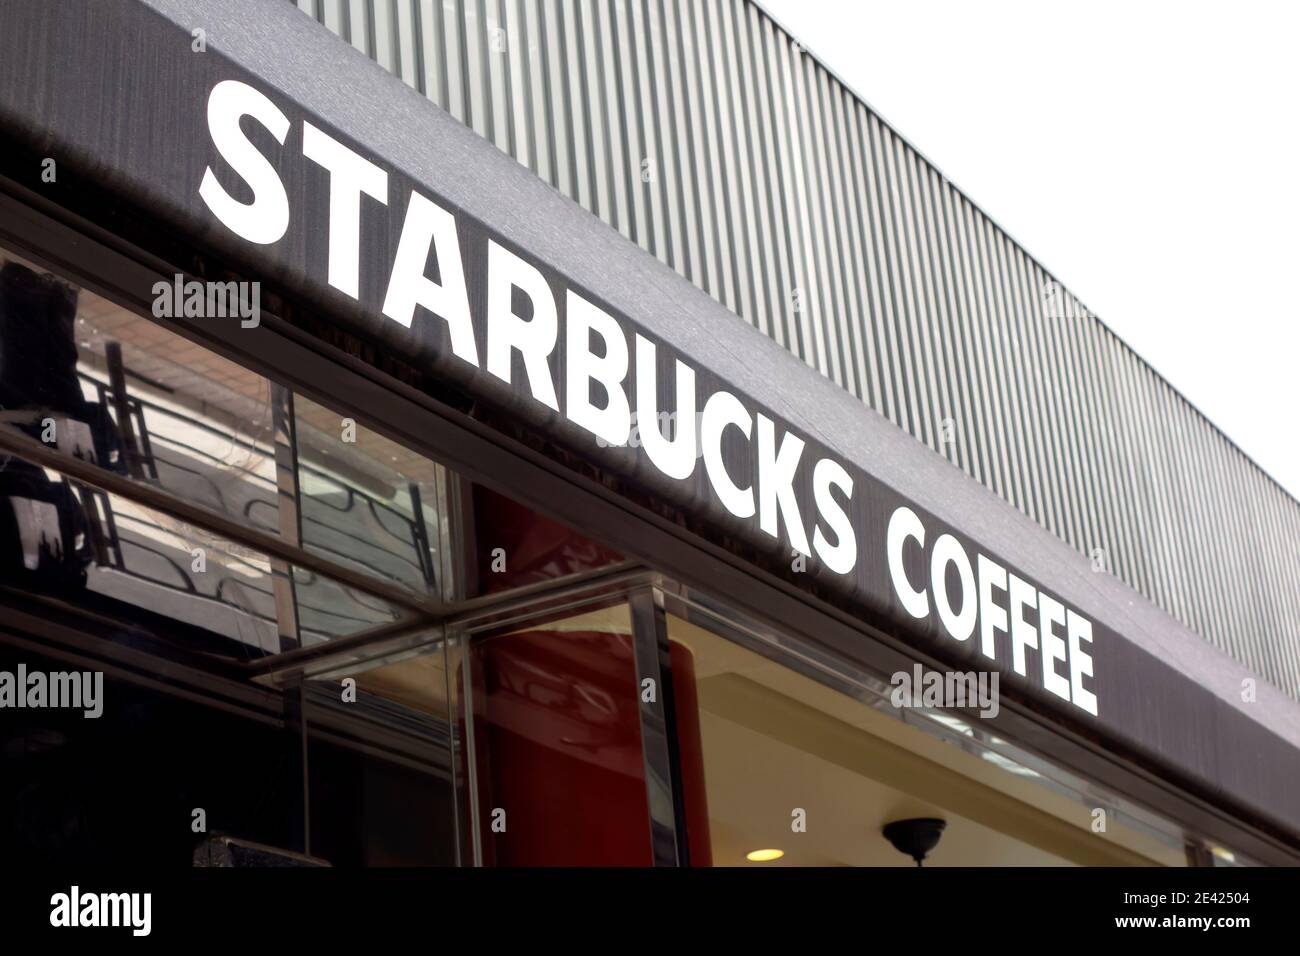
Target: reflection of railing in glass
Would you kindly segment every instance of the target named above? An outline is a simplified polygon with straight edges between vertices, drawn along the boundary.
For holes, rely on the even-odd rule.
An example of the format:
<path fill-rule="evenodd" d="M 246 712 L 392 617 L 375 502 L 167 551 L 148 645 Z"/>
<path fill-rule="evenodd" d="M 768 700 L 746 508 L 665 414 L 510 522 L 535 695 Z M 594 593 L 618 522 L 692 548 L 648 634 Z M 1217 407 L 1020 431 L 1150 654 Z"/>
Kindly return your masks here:
<path fill-rule="evenodd" d="M 265 530 L 274 530 L 277 488 L 273 479 L 251 468 L 237 467 L 232 479 L 229 459 L 202 447 L 188 431 L 194 430 L 250 452 L 250 461 L 274 462 L 274 449 L 200 418 L 130 394 L 125 403 L 139 447 L 136 453 L 145 476 L 169 490 L 228 514 L 239 514 Z M 418 486 L 408 484 L 411 506 L 409 514 L 325 470 L 301 461 L 297 465 L 305 483 L 328 487 L 332 493 L 305 495 L 303 520 L 318 525 L 320 534 L 303 533 L 311 548 L 381 577 L 395 578 L 410 586 L 433 590 L 434 572 Z M 82 371 L 81 377 L 90 387 L 98 404 L 107 409 L 115 405 L 110 384 Z M 383 534 L 381 542 L 359 531 L 363 530 Z M 364 512 L 372 520 L 366 523 L 358 519 Z"/>
<path fill-rule="evenodd" d="M 408 603 L 398 590 L 424 601 L 435 588 L 434 562 L 419 493 L 381 459 L 369 461 L 359 449 L 331 447 L 325 434 L 319 452 L 338 455 L 340 469 L 303 463 L 280 429 L 289 394 L 260 376 L 27 262 L 0 256 L 0 428 L 9 452 L 0 456 L 0 585 L 121 621 L 124 605 L 148 613 L 125 619 L 192 627 L 271 653 L 294 634 L 304 645 L 394 622 Z M 330 490 L 303 515 L 292 495 L 303 486 Z"/>
<path fill-rule="evenodd" d="M 273 445 L 239 434 L 235 428 L 130 393 L 127 377 L 141 379 L 152 389 L 174 394 L 172 388 L 112 366 L 120 360 L 120 350 L 106 350 L 110 369 L 101 377 L 84 369 L 77 370 L 88 405 L 97 406 L 123 448 L 131 473 L 187 500 L 248 520 L 251 525 L 274 532 L 278 488 L 273 478 L 259 471 L 259 465 L 273 473 Z M 219 575 L 199 585 L 188 548 L 163 542 L 176 533 L 142 514 L 121 515 L 108 495 L 77 485 L 76 489 L 88 519 L 90 539 L 96 565 L 199 599 L 227 606 L 274 629 L 277 617 L 269 567 L 224 553 Z M 298 462 L 300 475 L 335 492 L 328 498 L 314 495 L 303 515 L 305 538 L 312 549 L 384 580 L 396 580 L 417 590 L 433 590 L 436 578 L 417 485 L 408 486 L 412 507 L 409 514 L 324 470 Z M 298 567 L 293 571 L 301 635 L 305 642 L 345 634 L 393 619 L 390 606 Z M 232 467 L 230 448 L 247 453 Z M 123 414 L 130 420 L 129 428 L 117 427 Z M 114 393 L 115 381 L 123 394 Z"/>
<path fill-rule="evenodd" d="M 116 598 L 137 601 L 145 595 L 151 608 L 171 608 L 170 613 L 267 650 L 279 650 L 270 636 L 276 634 L 277 618 L 271 561 L 263 556 L 215 539 L 183 523 L 100 492 L 81 489 L 95 504 L 96 513 L 109 518 L 108 561 L 96 562 L 99 571 L 110 571 L 149 585 L 148 591 L 138 592 L 122 586 L 120 579 L 106 580 L 101 576 L 91 577 L 91 588 Z M 395 612 L 387 603 L 302 568 L 293 568 L 300 634 L 305 643 L 349 634 L 395 620 Z M 187 599 L 180 605 L 164 600 L 157 591 L 160 587 Z M 195 569 L 195 547 L 203 549 L 202 570 Z M 228 617 L 210 613 L 220 606 L 235 612 Z M 211 608 L 206 614 L 200 608 L 204 603 Z M 251 633 L 242 625 L 252 625 Z"/>
<path fill-rule="evenodd" d="M 409 586 L 432 592 L 435 588 L 435 576 L 420 490 L 415 482 L 406 483 L 406 492 L 411 503 L 411 516 L 325 471 L 305 463 L 300 457 L 298 467 L 304 486 L 311 485 L 315 490 L 301 494 L 304 546 L 377 575 L 393 578 Z"/>

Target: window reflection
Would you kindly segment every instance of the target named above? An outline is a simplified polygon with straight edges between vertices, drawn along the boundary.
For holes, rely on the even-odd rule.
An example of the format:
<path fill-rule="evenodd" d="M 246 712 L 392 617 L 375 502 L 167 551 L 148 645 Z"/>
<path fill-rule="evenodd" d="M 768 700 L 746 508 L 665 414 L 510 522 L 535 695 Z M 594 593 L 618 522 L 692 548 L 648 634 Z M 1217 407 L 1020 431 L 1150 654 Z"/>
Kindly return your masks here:
<path fill-rule="evenodd" d="M 469 654 L 457 663 L 456 681 L 463 681 L 466 660 L 470 669 L 475 772 L 478 796 L 479 836 L 483 863 L 498 866 L 579 865 L 645 866 L 653 862 L 638 708 L 638 687 L 629 607 L 622 600 L 612 606 L 473 637 Z"/>
<path fill-rule="evenodd" d="M 464 552 L 467 594 L 488 594 L 599 569 L 623 560 L 617 552 L 565 525 L 540 515 L 510 498 L 483 486 L 462 481 L 459 499 L 463 526 L 467 529 Z"/>
<path fill-rule="evenodd" d="M 142 316 L 49 274 L 11 252 L 0 250 L 0 425 L 102 468 L 240 521 L 246 527 L 291 538 L 290 543 L 368 576 L 432 596 L 451 598 L 497 593 L 601 568 L 622 560 L 617 552 L 490 489 L 476 485 L 347 416 L 287 390 Z M 23 505 L 0 521 L 16 522 L 15 541 L 27 534 L 26 562 L 39 564 L 46 587 L 62 580 L 75 586 L 91 561 L 124 563 L 112 512 L 96 515 L 101 496 L 49 483 L 38 473 L 16 463 L 1 481 L 0 494 Z M 362 603 L 346 627 L 315 603 L 303 607 L 304 640 L 334 635 L 373 619 Z M 32 546 L 32 528 L 58 521 L 70 546 L 42 556 Z M 159 576 L 175 581 L 178 572 L 156 555 L 147 562 Z M 297 499 L 287 471 L 277 471 L 277 457 L 295 463 Z M 139 564 L 147 550 L 128 535 L 124 538 Z M 329 590 L 312 579 L 301 586 Z"/>
<path fill-rule="evenodd" d="M 11 507 L 0 507 L 0 551 L 6 584 L 74 601 L 79 609 L 110 614 L 119 620 L 147 622 L 177 621 L 229 643 L 230 652 L 240 656 L 278 653 L 300 643 L 308 645 L 397 621 L 402 614 L 387 602 L 304 567 L 287 566 L 247 546 L 224 539 L 173 516 L 124 497 L 87 487 L 55 471 L 10 455 L 0 469 L 0 492 Z M 279 610 L 288 596 L 293 596 L 293 615 Z"/>
<path fill-rule="evenodd" d="M 587 537 L 456 475 L 430 459 L 134 314 L 0 249 L 0 428 L 17 454 L 0 453 L 0 620 L 17 608 L 38 634 L 55 621 L 61 643 L 103 654 L 108 642 L 187 663 L 185 694 L 206 694 L 208 681 L 253 680 L 293 694 L 310 666 L 332 678 L 304 682 L 306 740 L 292 728 L 272 745 L 309 749 L 310 793 L 290 779 L 288 788 L 310 801 L 312 855 L 339 864 L 447 863 L 474 858 L 466 781 L 466 719 L 461 698 L 471 681 L 486 679 L 475 762 L 483 761 L 480 795 L 508 803 L 519 829 L 508 840 L 483 830 L 487 858 L 497 862 L 649 862 L 650 852 L 628 609 L 623 601 L 562 621 L 551 615 L 528 628 L 502 627 L 448 671 L 442 646 L 424 640 L 438 600 L 500 592 L 605 567 L 621 557 Z M 337 677 L 355 664 L 356 698 L 342 702 Z M 260 835 L 274 846 L 299 849 L 292 819 L 288 831 Z M 303 650 L 365 632 L 338 654 Z M 383 651 L 375 640 L 400 648 L 378 665 L 360 663 Z M 163 716 L 148 717 L 162 741 L 174 737 Z M 233 836 L 260 836 L 240 824 Z M 475 818 L 491 826 L 489 805 Z"/>
<path fill-rule="evenodd" d="M 74 456 L 138 480 L 275 534 L 278 528 L 271 384 L 264 378 L 93 294 L 70 285 L 6 252 L 0 275 L 0 423 Z"/>
<path fill-rule="evenodd" d="M 439 526 L 438 501 L 445 480 L 442 467 L 346 417 L 299 395 L 294 397 L 294 408 L 303 547 L 370 575 L 397 582 L 415 591 L 438 594 L 439 586 L 436 561 Z"/>
<path fill-rule="evenodd" d="M 114 495 L 93 492 L 97 514 L 88 520 L 99 522 L 108 560 L 91 562 L 86 590 L 98 595 L 213 632 L 250 649 L 272 654 L 280 651 L 271 561 L 265 556 L 217 538 L 178 519 Z"/>

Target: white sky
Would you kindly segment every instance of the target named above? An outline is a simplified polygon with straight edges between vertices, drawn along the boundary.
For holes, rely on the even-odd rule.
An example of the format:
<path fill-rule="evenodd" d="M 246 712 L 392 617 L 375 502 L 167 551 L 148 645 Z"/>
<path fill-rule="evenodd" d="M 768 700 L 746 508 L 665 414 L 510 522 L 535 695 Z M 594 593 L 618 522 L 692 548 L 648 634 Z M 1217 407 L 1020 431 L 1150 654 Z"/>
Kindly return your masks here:
<path fill-rule="evenodd" d="M 1289 492 L 1300 498 L 1300 188 L 1300 2 L 1241 0 L 1212 3 L 1164 0 L 760 0 L 761 4 L 922 152 Z"/>

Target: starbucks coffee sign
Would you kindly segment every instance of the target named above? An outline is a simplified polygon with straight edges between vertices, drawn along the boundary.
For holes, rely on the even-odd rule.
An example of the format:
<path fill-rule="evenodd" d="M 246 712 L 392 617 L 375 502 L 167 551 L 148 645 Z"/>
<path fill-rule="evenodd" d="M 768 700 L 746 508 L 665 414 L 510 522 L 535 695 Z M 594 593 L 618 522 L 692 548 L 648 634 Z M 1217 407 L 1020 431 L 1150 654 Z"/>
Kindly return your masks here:
<path fill-rule="evenodd" d="M 215 220 L 249 246 L 302 249 L 306 268 L 361 311 L 374 332 L 410 357 L 425 357 L 444 377 L 548 430 L 592 461 L 643 483 L 679 508 L 704 514 L 751 544 L 791 558 L 793 568 L 865 601 L 908 630 L 920 626 L 969 656 L 1030 683 L 1091 715 L 1098 713 L 1092 651 L 1099 636 L 1090 621 L 1022 574 L 928 516 L 873 477 L 847 467 L 829 452 L 701 367 L 671 350 L 510 243 L 306 119 L 294 122 L 272 97 L 243 81 L 216 82 L 207 98 L 206 121 L 214 155 L 200 178 L 197 195 Z"/>

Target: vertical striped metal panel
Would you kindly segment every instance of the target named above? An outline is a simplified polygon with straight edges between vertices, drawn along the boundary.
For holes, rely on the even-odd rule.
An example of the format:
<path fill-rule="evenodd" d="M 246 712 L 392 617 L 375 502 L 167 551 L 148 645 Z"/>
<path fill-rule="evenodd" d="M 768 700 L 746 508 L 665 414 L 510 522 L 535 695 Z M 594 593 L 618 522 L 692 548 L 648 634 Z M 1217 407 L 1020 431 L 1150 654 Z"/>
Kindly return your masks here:
<path fill-rule="evenodd" d="M 750 0 L 296 0 L 316 19 L 807 362 L 1263 677 L 1300 698 L 1300 507 L 940 173 Z"/>

